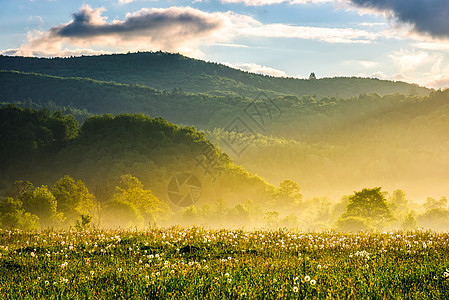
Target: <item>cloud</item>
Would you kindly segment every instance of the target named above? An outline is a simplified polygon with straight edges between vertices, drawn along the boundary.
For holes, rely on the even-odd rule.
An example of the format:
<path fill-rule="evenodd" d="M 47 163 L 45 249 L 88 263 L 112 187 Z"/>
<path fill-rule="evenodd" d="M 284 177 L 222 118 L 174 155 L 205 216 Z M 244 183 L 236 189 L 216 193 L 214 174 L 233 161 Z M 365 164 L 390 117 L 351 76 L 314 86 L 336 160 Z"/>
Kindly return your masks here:
<path fill-rule="evenodd" d="M 165 9 L 142 9 L 134 13 L 127 13 L 125 21 L 115 20 L 109 23 L 103 15 L 104 8 L 94 9 L 85 4 L 77 13 L 73 14 L 73 20 L 67 23 L 52 27 L 46 32 L 34 31 L 28 33 L 28 42 L 19 49 L 16 54 L 28 56 L 37 55 L 36 53 L 45 53 L 50 56 L 60 56 L 68 49 L 88 47 L 92 48 L 99 47 L 107 47 L 124 51 L 154 50 L 178 51 L 182 49 L 189 53 L 189 48 L 200 40 L 210 38 L 224 28 L 227 21 L 224 13 L 208 13 L 189 7 L 172 7 Z"/>
<path fill-rule="evenodd" d="M 138 1 L 138 0 L 118 0 L 118 4 L 126 4 Z M 159 1 L 157 0 L 139 0 L 141 1 Z M 195 4 L 195 1 L 194 2 Z"/>
<path fill-rule="evenodd" d="M 437 89 L 440 88 L 442 89 L 449 88 L 449 76 L 445 75 L 438 75 L 440 76 L 436 76 L 433 80 L 429 81 L 428 81 L 426 85 L 430 87 L 437 88 Z"/>
<path fill-rule="evenodd" d="M 449 51 L 449 44 L 447 41 L 446 43 L 440 42 L 418 42 L 420 43 L 416 43 L 412 44 L 414 47 L 425 50 L 440 51 Z"/>
<path fill-rule="evenodd" d="M 443 88 L 449 86 L 449 76 L 443 74 L 449 74 L 449 60 L 441 53 L 432 51 L 432 52 L 421 50 L 413 50 L 415 51 L 401 49 L 401 50 L 391 53 L 389 57 L 392 61 L 392 63 L 398 67 L 399 73 L 392 76 L 392 79 L 404 81 L 412 83 L 417 83 L 434 88 Z"/>
<path fill-rule="evenodd" d="M 410 24 L 418 32 L 436 37 L 445 38 L 449 37 L 449 5 L 447 0 L 350 0 L 351 3 L 362 9 L 370 9 L 382 13 L 390 13 L 401 23 Z"/>
<path fill-rule="evenodd" d="M 85 4 L 78 13 L 73 14 L 73 19 L 70 23 L 54 27 L 50 29 L 50 35 L 54 36 L 74 38 L 80 38 L 96 36 L 120 35 L 129 37 L 132 36 L 148 36 L 155 37 L 163 35 L 170 35 L 173 40 L 181 38 L 193 38 L 198 35 L 203 35 L 213 31 L 222 26 L 223 19 L 217 15 L 214 19 L 214 14 L 210 14 L 191 8 L 172 7 L 167 9 L 143 9 L 131 14 L 127 14 L 125 21 L 114 21 L 111 23 L 106 23 L 106 18 L 102 16 L 103 8 L 93 9 Z"/>
<path fill-rule="evenodd" d="M 247 6 L 258 6 L 271 5 L 284 3 L 293 4 L 317 4 L 333 2 L 336 0 L 223 0 L 220 2 L 225 3 L 239 3 L 243 4 Z"/>
<path fill-rule="evenodd" d="M 264 24 L 249 16 L 234 13 L 230 11 L 210 13 L 189 7 L 173 7 L 162 9 L 150 9 L 144 8 L 133 13 L 128 13 L 124 20 L 114 20 L 110 21 L 104 16 L 105 8 L 92 8 L 85 4 L 79 11 L 73 14 L 73 18 L 70 22 L 51 27 L 48 31 L 33 30 L 28 33 L 27 40 L 14 54 L 25 56 L 62 56 L 93 53 L 100 53 L 159 50 L 182 53 L 190 56 L 202 58 L 203 54 L 201 49 L 205 46 L 222 45 L 244 47 L 249 45 L 242 45 L 241 41 L 253 38 L 274 38 L 315 40 L 330 43 L 361 43 L 366 44 L 382 37 L 382 33 L 350 28 L 335 28 L 304 26 L 297 26 L 285 24 Z M 10 48 L 7 53 L 12 53 Z"/>
<path fill-rule="evenodd" d="M 384 80 L 389 79 L 389 77 L 384 73 L 381 71 L 377 71 L 379 72 L 376 72 L 372 74 L 371 75 L 370 77 L 372 78 L 376 78 Z"/>
<path fill-rule="evenodd" d="M 216 46 L 223 47 L 240 48 L 249 48 L 249 46 L 247 45 L 231 43 L 215 43 L 211 45 Z"/>
<path fill-rule="evenodd" d="M 355 43 L 368 44 L 382 36 L 382 34 L 359 29 L 345 28 L 309 27 L 311 26 L 295 26 L 283 24 L 268 24 L 266 25 L 260 24 L 258 25 L 239 29 L 240 35 L 247 36 L 270 38 L 295 38 L 302 39 L 317 40 L 329 43 Z"/>
<path fill-rule="evenodd" d="M 368 27 L 382 26 L 386 26 L 388 24 L 384 22 L 363 22 L 358 24 L 359 26 Z"/>
<path fill-rule="evenodd" d="M 253 73 L 268 75 L 274 76 L 277 77 L 288 77 L 288 75 L 283 71 L 279 70 L 269 67 L 253 63 L 244 63 L 236 64 L 226 63 L 226 65 L 230 66 L 230 67 Z"/>
<path fill-rule="evenodd" d="M 436 61 L 437 59 L 436 57 L 432 56 L 427 52 L 424 51 L 412 52 L 402 49 L 399 51 L 393 52 L 390 57 L 394 63 L 398 65 L 401 73 L 408 74 L 416 72 L 420 68 L 429 69 L 429 64 Z"/>
<path fill-rule="evenodd" d="M 366 61 L 360 60 L 362 61 L 358 61 L 359 64 L 365 68 L 371 68 L 375 67 L 378 63 L 379 62 L 370 61 Z"/>

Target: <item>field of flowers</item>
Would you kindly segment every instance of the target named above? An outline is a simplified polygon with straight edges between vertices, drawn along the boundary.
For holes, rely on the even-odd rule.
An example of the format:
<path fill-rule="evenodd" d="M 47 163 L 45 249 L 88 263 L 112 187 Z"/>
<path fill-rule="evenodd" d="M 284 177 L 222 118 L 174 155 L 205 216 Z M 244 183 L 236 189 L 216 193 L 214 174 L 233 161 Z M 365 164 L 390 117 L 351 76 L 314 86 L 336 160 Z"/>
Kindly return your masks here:
<path fill-rule="evenodd" d="M 398 232 L 349 234 L 326 233 L 308 233 L 289 231 L 261 231 L 219 230 L 174 227 L 165 229 L 152 229 L 145 231 L 46 231 L 42 232 L 0 231 L 0 299 L 221 299 L 449 299 L 449 235 L 418 231 L 405 233 Z"/>

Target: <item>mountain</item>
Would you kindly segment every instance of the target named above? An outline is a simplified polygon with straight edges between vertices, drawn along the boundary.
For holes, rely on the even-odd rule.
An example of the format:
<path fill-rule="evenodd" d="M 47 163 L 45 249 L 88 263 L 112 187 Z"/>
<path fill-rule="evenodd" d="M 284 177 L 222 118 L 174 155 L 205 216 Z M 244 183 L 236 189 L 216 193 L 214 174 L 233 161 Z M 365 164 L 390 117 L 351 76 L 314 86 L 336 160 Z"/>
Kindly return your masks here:
<path fill-rule="evenodd" d="M 317 98 L 328 97 L 348 97 L 371 93 L 378 93 L 382 95 L 394 93 L 423 95 L 427 95 L 431 90 L 412 84 L 368 78 L 346 77 L 326 78 L 309 80 L 292 78 L 280 78 L 250 73 L 239 70 L 220 64 L 207 62 L 190 58 L 177 54 L 158 52 L 143 52 L 138 53 L 75 57 L 67 58 L 43 58 L 0 56 L 0 70 L 12 70 L 44 74 L 65 77 L 79 77 L 128 84 L 136 84 L 154 88 L 163 91 L 183 91 L 191 93 L 207 93 L 213 95 L 225 95 L 257 98 L 262 92 L 269 96 L 292 95 L 299 97 L 306 95 L 313 95 Z"/>

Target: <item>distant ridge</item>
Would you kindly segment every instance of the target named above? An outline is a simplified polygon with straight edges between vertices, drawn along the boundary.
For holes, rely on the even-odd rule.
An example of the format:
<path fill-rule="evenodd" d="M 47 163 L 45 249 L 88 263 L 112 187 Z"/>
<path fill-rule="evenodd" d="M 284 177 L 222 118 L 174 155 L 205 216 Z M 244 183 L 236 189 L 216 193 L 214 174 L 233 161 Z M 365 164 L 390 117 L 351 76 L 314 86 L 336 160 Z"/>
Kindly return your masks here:
<path fill-rule="evenodd" d="M 80 77 L 120 83 L 145 85 L 159 90 L 171 91 L 176 88 L 185 92 L 248 97 L 254 98 L 263 91 L 268 95 L 293 95 L 298 96 L 313 95 L 319 98 L 326 97 L 350 97 L 362 94 L 377 93 L 381 95 L 397 93 L 404 94 L 415 94 L 421 96 L 429 94 L 431 89 L 408 83 L 383 80 L 372 78 L 346 77 L 325 78 L 308 80 L 309 79 L 283 78 L 251 73 L 231 68 L 222 64 L 207 62 L 191 58 L 178 54 L 159 52 L 138 52 L 140 53 L 119 54 L 62 58 L 40 58 L 28 57 L 0 56 L 0 70 L 13 70 L 38 73 L 64 77 Z"/>

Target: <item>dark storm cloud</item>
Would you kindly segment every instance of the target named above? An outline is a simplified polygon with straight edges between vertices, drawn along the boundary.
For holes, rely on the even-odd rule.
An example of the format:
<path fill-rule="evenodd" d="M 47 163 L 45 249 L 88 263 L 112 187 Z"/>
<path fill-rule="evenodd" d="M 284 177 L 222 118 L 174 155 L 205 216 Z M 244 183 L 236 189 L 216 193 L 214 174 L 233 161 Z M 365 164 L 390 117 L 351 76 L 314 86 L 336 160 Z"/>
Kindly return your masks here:
<path fill-rule="evenodd" d="M 415 30 L 422 33 L 427 33 L 435 37 L 449 37 L 449 0 L 350 0 L 354 5 L 361 7 L 374 9 L 380 11 L 388 11 L 392 12 L 399 22 L 412 24 Z"/>

